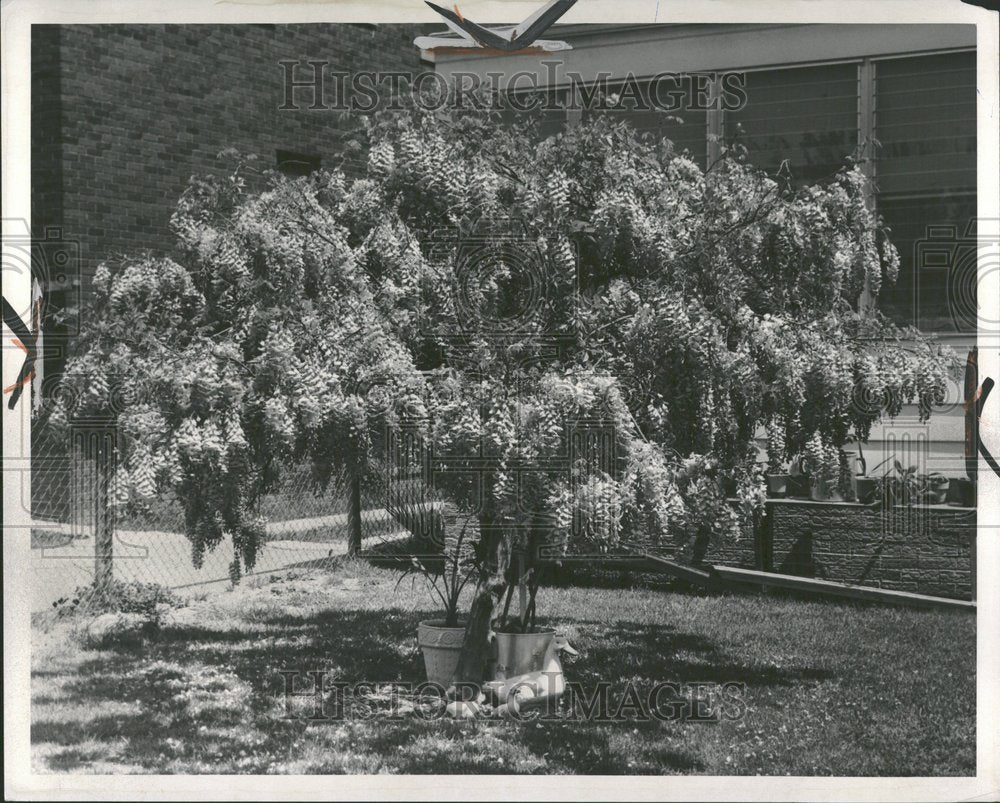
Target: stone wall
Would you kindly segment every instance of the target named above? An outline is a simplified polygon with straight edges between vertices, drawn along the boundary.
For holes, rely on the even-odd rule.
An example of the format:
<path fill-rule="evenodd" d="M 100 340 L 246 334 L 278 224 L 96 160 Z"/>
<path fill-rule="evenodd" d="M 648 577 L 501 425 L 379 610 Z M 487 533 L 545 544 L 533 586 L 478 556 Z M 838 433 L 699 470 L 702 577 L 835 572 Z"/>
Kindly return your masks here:
<path fill-rule="evenodd" d="M 710 547 L 704 562 L 747 568 L 761 568 L 779 573 L 965 600 L 975 599 L 976 509 L 941 505 L 896 508 L 889 512 L 854 503 L 795 500 L 768 500 L 768 514 L 754 539 Z"/>

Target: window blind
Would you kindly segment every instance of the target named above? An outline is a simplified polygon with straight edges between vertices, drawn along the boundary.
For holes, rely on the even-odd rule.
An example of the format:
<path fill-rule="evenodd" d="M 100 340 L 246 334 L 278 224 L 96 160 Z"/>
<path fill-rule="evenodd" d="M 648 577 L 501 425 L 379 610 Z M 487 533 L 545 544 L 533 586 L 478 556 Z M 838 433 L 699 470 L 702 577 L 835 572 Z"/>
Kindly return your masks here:
<path fill-rule="evenodd" d="M 892 231 L 891 237 L 901 256 L 900 277 L 895 287 L 883 287 L 879 306 L 894 318 L 927 331 L 952 332 L 976 331 L 976 275 L 963 255 L 968 253 L 967 231 L 976 214 L 976 76 L 974 52 L 961 52 L 877 61 L 875 69 L 875 177 L 879 211 Z M 931 260 L 924 257 L 930 253 L 951 255 Z"/>
<path fill-rule="evenodd" d="M 774 174 L 786 159 L 792 178 L 796 183 L 820 182 L 832 177 L 858 145 L 858 80 L 856 63 L 846 63 L 771 70 L 747 73 L 745 87 L 747 101 L 743 109 L 724 112 L 724 138 L 727 145 L 742 145 L 747 148 L 749 162 Z"/>

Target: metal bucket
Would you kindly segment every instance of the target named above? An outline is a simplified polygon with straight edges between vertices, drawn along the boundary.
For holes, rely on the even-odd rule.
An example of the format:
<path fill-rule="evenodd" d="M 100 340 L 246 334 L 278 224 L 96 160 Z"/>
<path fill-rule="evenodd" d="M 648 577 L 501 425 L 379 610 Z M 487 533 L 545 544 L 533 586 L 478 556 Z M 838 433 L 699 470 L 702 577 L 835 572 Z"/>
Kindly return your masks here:
<path fill-rule="evenodd" d="M 543 670 L 547 653 L 555 637 L 555 630 L 547 629 L 534 633 L 496 633 L 493 645 L 493 661 L 492 676 L 497 679 L 507 678 Z"/>

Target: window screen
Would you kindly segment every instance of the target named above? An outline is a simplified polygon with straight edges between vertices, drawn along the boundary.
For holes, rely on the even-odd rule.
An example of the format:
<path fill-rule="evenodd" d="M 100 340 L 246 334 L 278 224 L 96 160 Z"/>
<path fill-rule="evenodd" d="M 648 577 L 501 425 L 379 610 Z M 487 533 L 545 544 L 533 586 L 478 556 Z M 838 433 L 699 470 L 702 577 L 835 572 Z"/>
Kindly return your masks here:
<path fill-rule="evenodd" d="M 747 98 L 745 108 L 724 113 L 724 136 L 727 144 L 741 144 L 747 148 L 749 162 L 772 173 L 776 172 L 785 159 L 795 183 L 813 183 L 831 178 L 857 146 L 858 84 L 857 65 L 849 63 L 751 72 L 746 73 L 745 91 Z"/>
<path fill-rule="evenodd" d="M 975 52 L 965 52 L 877 61 L 875 92 L 876 180 L 879 210 L 892 230 L 892 239 L 901 254 L 900 278 L 895 287 L 883 287 L 881 307 L 899 321 L 935 331 L 975 331 L 975 271 L 959 265 L 967 231 L 976 213 L 976 91 Z M 929 259 L 927 255 L 948 253 L 955 255 L 950 259 Z M 947 245 L 954 232 L 952 248 Z"/>
<path fill-rule="evenodd" d="M 539 140 L 543 140 L 553 135 L 564 131 L 567 123 L 567 114 L 566 109 L 568 94 L 566 88 L 509 93 L 507 101 L 502 108 L 501 117 L 503 124 L 511 126 L 525 125 L 531 120 L 537 127 L 536 132 Z"/>
<path fill-rule="evenodd" d="M 611 119 L 625 121 L 638 132 L 654 140 L 668 139 L 672 142 L 677 153 L 685 153 L 704 170 L 707 166 L 707 111 L 697 105 L 706 105 L 705 98 L 695 98 L 691 75 L 682 75 L 671 81 L 662 78 L 657 89 L 653 89 L 650 81 L 639 82 L 634 88 L 638 93 L 638 99 L 634 100 L 631 96 L 624 98 L 615 108 L 602 111 L 597 108 L 583 109 L 581 117 L 585 120 L 595 114 L 605 114 Z M 622 92 L 621 84 L 608 83 L 607 94 Z M 670 92 L 682 92 L 678 101 L 672 101 Z M 657 93 L 655 98 L 650 93 Z"/>

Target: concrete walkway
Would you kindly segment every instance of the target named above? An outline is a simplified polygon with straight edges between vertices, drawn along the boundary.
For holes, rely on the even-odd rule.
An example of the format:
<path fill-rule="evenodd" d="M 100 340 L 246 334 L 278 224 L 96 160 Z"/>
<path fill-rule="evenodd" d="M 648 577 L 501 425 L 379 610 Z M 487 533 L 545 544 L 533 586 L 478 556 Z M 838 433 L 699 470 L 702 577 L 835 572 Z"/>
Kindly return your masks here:
<path fill-rule="evenodd" d="M 191 543 L 183 533 L 157 530 L 118 530 L 114 536 L 114 577 L 124 581 L 155 582 L 186 594 L 222 590 L 230 586 L 229 567 L 233 557 L 231 545 L 224 541 L 213 551 L 205 555 L 202 567 L 197 570 L 192 563 Z M 346 513 L 327 516 L 268 523 L 268 540 L 261 549 L 253 574 L 257 575 L 346 554 Z M 31 565 L 32 575 L 31 611 L 40 611 L 50 608 L 53 602 L 63 597 L 72 597 L 75 588 L 93 583 L 95 555 L 93 531 L 91 527 L 60 546 L 32 549 Z M 397 537 L 405 533 L 386 510 L 369 510 L 362 513 L 363 522 L 369 522 L 365 535 L 382 538 Z M 36 528 L 72 536 L 69 525 L 38 522 Z M 321 540 L 320 533 L 328 533 L 329 540 Z M 381 525 L 375 533 L 371 527 L 376 523 Z"/>

